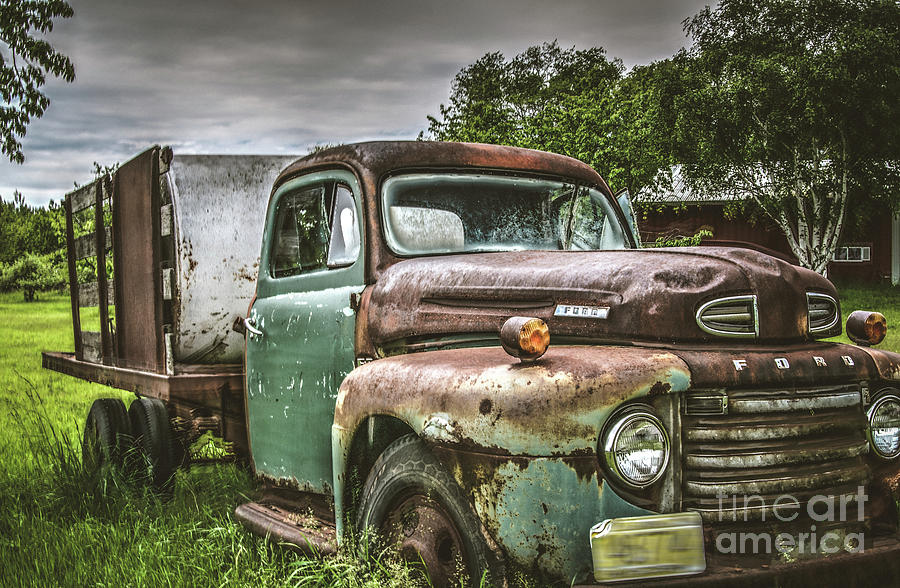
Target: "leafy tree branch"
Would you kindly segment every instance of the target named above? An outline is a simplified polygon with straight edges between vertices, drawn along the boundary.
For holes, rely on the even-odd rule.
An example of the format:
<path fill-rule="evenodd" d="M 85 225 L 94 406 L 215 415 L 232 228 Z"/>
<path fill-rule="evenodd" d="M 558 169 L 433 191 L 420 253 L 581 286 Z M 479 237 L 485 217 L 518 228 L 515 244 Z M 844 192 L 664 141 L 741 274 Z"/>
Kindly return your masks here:
<path fill-rule="evenodd" d="M 45 40 L 39 37 L 52 31 L 54 18 L 69 18 L 75 13 L 65 0 L 0 0 L 0 99 L 0 151 L 13 162 L 23 163 L 25 158 L 20 139 L 26 134 L 27 127 L 33 118 L 40 118 L 49 106 L 50 100 L 41 90 L 48 74 L 72 82 L 75 78 L 75 69 L 69 58 L 57 51 Z"/>

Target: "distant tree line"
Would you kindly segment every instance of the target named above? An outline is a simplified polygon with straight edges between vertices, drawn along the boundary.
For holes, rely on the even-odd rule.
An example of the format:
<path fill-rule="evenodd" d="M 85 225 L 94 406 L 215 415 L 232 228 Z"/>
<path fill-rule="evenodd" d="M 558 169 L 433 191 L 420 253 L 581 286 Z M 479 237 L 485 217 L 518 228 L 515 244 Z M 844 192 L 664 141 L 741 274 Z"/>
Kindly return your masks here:
<path fill-rule="evenodd" d="M 37 291 L 66 288 L 68 278 L 65 251 L 65 216 L 62 206 L 52 201 L 47 208 L 28 205 L 21 194 L 16 192 L 11 200 L 0 199 L 0 291 L 22 290 L 26 300 L 33 300 Z"/>
<path fill-rule="evenodd" d="M 871 214 L 897 211 L 900 200 L 900 52 L 900 3 L 892 0 L 722 0 L 713 8 L 708 7 L 682 24 L 693 44 L 670 58 L 626 71 L 620 59 L 608 58 L 603 48 L 566 49 L 553 42 L 530 48 L 509 60 L 499 53 L 488 53 L 455 76 L 448 105 L 441 105 L 437 116 L 428 116 L 428 130 L 421 138 L 505 144 L 551 151 L 578 158 L 596 168 L 615 190 L 624 188 L 647 199 L 671 189 L 673 165 L 679 164 L 690 188 L 704 193 L 733 193 L 756 214 L 766 215 L 782 232 L 802 265 L 823 273 L 844 231 L 858 228 Z"/>

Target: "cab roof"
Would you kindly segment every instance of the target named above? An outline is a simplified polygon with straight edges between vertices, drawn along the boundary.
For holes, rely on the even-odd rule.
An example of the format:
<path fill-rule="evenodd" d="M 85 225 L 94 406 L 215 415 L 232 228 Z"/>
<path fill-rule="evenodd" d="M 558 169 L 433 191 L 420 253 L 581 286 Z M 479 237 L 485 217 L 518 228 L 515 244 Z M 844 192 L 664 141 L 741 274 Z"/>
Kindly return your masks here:
<path fill-rule="evenodd" d="M 343 145 L 318 151 L 294 162 L 281 172 L 275 184 L 276 188 L 282 183 L 294 177 L 321 169 L 339 167 L 350 168 L 369 187 L 374 188 L 384 176 L 394 171 L 403 169 L 456 168 L 474 168 L 527 172 L 564 177 L 609 189 L 598 173 L 589 166 L 573 158 L 565 156 L 529 149 L 497 145 L 445 142 L 413 141 L 377 141 Z"/>

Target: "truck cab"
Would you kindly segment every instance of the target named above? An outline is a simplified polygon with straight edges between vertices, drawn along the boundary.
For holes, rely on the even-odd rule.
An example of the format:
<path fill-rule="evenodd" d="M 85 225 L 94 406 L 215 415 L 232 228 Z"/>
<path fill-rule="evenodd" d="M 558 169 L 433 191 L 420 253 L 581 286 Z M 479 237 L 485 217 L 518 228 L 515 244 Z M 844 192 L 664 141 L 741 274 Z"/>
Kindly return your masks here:
<path fill-rule="evenodd" d="M 247 348 L 247 417 L 253 468 L 261 476 L 306 492 L 333 494 L 338 537 L 348 526 L 373 527 L 428 563 L 430 575 L 450 582 L 461 559 L 471 578 L 509 566 L 548 579 L 609 581 L 697 573 L 716 561 L 733 530 L 714 531 L 720 522 L 756 531 L 767 523 L 786 542 L 814 522 L 805 509 L 817 495 L 857 504 L 878 470 L 896 470 L 896 460 L 872 450 L 870 435 L 897 436 L 897 390 L 892 386 L 894 354 L 817 341 L 841 332 L 840 308 L 833 285 L 817 274 L 755 252 L 738 249 L 638 249 L 633 225 L 597 172 L 574 160 L 545 153 L 493 146 L 413 142 L 355 144 L 317 153 L 288 167 L 275 183 L 263 240 L 257 295 L 249 313 Z M 518 317 L 544 331 L 550 347 L 534 358 L 501 336 L 506 323 Z M 863 517 L 831 522 L 840 552 L 853 551 L 853 541 L 872 536 L 872 508 Z M 764 565 L 825 556 L 819 545 L 808 553 L 772 548 Z M 880 526 L 896 530 L 896 508 L 882 488 Z M 645 534 L 629 532 L 635 544 L 626 550 L 617 529 L 637 516 Z M 787 522 L 775 518 L 780 500 L 792 500 L 798 516 Z M 866 415 L 874 406 L 892 424 L 873 433 Z M 668 550 L 665 542 L 681 543 L 694 549 Z M 738 506 L 722 507 L 723 495 Z"/>

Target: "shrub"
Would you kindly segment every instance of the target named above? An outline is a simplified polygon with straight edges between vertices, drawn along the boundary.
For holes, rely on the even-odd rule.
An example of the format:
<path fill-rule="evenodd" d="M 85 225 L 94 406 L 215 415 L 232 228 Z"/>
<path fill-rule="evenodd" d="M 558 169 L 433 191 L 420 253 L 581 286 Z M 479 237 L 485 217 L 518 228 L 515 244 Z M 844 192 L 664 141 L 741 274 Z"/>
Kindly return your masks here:
<path fill-rule="evenodd" d="M 693 235 L 688 236 L 678 235 L 664 235 L 659 237 L 651 244 L 645 245 L 648 247 L 682 247 L 699 246 L 702 240 L 706 238 L 711 238 L 713 235 L 712 231 L 705 229 L 700 229 Z"/>
<path fill-rule="evenodd" d="M 5 264 L 0 264 L 0 291 L 23 290 L 25 301 L 34 301 L 36 292 L 54 289 L 61 289 L 65 287 L 67 280 L 67 273 L 65 255 L 61 252 L 54 252 L 42 256 L 26 253 L 11 263 Z"/>

